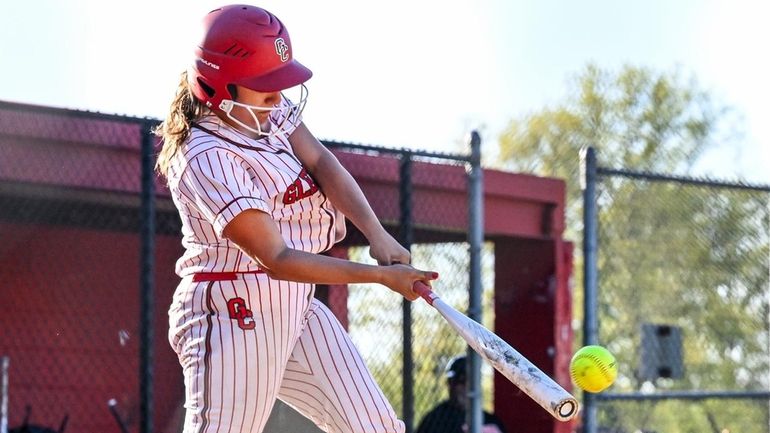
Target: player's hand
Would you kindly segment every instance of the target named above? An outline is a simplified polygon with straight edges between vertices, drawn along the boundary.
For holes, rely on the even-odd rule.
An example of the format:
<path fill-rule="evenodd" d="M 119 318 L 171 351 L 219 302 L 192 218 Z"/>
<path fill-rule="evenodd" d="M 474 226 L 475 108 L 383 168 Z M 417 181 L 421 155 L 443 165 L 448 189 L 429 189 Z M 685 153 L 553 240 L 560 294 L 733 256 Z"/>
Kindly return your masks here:
<path fill-rule="evenodd" d="M 430 286 L 430 282 L 438 278 L 438 273 L 431 271 L 423 271 L 408 265 L 397 264 L 389 266 L 383 266 L 380 268 L 382 272 L 382 283 L 392 290 L 400 294 L 409 301 L 415 301 L 419 296 L 413 289 L 413 286 L 416 281 L 421 281 Z"/>
<path fill-rule="evenodd" d="M 399 263 L 407 264 L 411 262 L 411 257 L 409 251 L 402 246 L 389 234 L 383 230 L 376 238 L 369 239 L 370 245 L 370 256 L 377 261 L 379 265 L 384 266 Z"/>

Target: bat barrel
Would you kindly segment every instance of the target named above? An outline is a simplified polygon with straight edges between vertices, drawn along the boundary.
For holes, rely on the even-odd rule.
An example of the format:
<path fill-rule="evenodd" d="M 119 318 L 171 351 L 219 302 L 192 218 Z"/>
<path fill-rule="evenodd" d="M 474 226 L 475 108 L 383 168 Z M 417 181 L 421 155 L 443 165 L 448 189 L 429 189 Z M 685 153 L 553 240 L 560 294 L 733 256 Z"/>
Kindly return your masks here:
<path fill-rule="evenodd" d="M 439 297 L 434 297 L 432 304 L 447 321 L 476 352 L 504 376 L 558 420 L 567 421 L 573 418 L 579 411 L 579 406 L 577 400 L 552 379 L 533 364 L 502 339 L 481 325 L 462 314 L 444 302 Z"/>
<path fill-rule="evenodd" d="M 576 399 L 559 385 L 525 358 L 516 352 L 512 353 L 509 349 L 505 351 L 503 358 L 492 357 L 482 354 L 492 365 L 496 369 L 542 407 L 549 412 L 557 419 L 561 421 L 569 421 L 578 413 L 579 405 Z"/>
<path fill-rule="evenodd" d="M 578 401 L 557 383 L 504 341 L 484 328 L 476 330 L 476 334 L 482 336 L 477 342 L 481 354 L 497 370 L 556 418 L 561 421 L 568 421 L 576 415 L 579 409 Z"/>

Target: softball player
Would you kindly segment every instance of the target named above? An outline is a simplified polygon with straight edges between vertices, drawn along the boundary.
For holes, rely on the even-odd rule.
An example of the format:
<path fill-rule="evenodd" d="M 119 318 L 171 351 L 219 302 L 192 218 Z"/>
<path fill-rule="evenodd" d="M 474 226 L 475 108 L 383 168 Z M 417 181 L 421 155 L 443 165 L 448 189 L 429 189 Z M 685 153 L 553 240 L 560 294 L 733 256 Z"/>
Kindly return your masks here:
<path fill-rule="evenodd" d="M 342 327 L 328 309 L 313 298 L 314 284 L 381 283 L 412 301 L 418 297 L 411 289 L 414 281 L 430 282 L 437 274 L 411 268 L 409 253 L 384 231 L 353 178 L 307 129 L 300 119 L 307 95 L 304 85 L 312 72 L 294 59 L 288 32 L 275 15 L 254 6 L 232 5 L 211 11 L 204 20 L 203 33 L 190 68 L 184 73 L 169 113 L 157 132 L 165 140 L 157 162 L 181 216 L 184 251 L 175 268 L 181 279 L 169 311 L 169 340 L 183 368 L 186 393 L 184 433 L 229 432 L 262 432 L 276 397 L 283 400 L 328 432 L 403 432 L 403 427 Z M 366 235 L 379 267 L 318 255 L 343 238 L 345 215 Z M 296 102 L 286 99 L 281 91 L 298 85 L 304 91 Z"/>

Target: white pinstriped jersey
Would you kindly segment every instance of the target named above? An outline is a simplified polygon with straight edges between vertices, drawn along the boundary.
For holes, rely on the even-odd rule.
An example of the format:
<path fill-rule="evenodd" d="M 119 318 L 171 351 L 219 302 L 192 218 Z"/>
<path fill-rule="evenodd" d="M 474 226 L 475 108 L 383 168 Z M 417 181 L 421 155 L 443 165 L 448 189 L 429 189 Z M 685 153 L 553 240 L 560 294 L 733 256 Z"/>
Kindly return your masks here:
<path fill-rule="evenodd" d="M 186 250 L 176 265 L 176 273 L 182 277 L 198 272 L 241 272 L 258 270 L 258 266 L 233 243 L 222 237 L 223 228 L 237 215 L 247 209 L 258 209 L 271 215 L 289 248 L 315 253 L 326 251 L 345 235 L 344 216 L 334 208 L 296 157 L 287 136 L 295 129 L 289 129 L 287 135 L 254 140 L 236 130 L 210 112 L 197 122 L 187 140 L 174 157 L 168 175 L 168 185 L 182 221 L 182 243 Z M 277 125 L 281 119 L 274 119 Z"/>
<path fill-rule="evenodd" d="M 169 309 L 169 341 L 182 366 L 186 391 L 184 433 L 261 433 L 277 397 L 330 433 L 404 433 L 404 423 L 400 421 L 339 321 L 326 306 L 313 297 L 314 285 L 273 279 L 262 273 L 244 273 L 258 269 L 255 263 L 221 235 L 226 225 L 244 209 L 257 209 L 271 215 L 288 246 L 315 254 L 329 248 L 344 235 L 344 218 L 333 207 L 297 159 L 287 138 L 249 139 L 211 114 L 201 120 L 172 162 L 167 181 L 182 220 L 184 254 L 177 262 L 176 271 L 182 278 Z"/>

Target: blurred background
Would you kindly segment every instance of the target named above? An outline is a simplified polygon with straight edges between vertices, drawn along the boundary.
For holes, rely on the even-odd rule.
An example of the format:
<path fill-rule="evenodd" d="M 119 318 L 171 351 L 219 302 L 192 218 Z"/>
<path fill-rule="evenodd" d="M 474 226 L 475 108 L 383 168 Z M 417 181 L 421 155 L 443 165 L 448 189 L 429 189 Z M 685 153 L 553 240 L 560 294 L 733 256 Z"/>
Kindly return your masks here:
<path fill-rule="evenodd" d="M 650 75 L 676 76 L 678 85 L 691 86 L 710 95 L 720 121 L 713 145 L 702 157 L 698 170 L 725 176 L 741 175 L 764 183 L 770 182 L 770 125 L 765 121 L 770 65 L 761 54 L 769 37 L 770 4 L 759 0 L 613 1 L 609 0 L 528 2 L 522 0 L 357 2 L 352 0 L 290 1 L 266 0 L 258 4 L 278 15 L 290 29 L 296 57 L 314 71 L 305 121 L 322 138 L 390 146 L 440 150 L 458 149 L 469 129 L 480 129 L 489 163 L 496 162 L 496 143 L 510 121 L 561 104 L 580 87 L 580 79 L 589 63 L 614 76 L 627 67 L 649 69 Z M 5 60 L 1 73 L 0 99 L 137 116 L 163 117 L 176 87 L 178 75 L 189 61 L 199 18 L 222 3 L 215 1 L 67 1 L 43 0 L 34 3 L 5 1 L 0 16 L 0 52 Z"/>
<path fill-rule="evenodd" d="M 593 419 L 558 427 L 538 412 L 501 414 L 509 421 L 508 432 L 770 432 L 770 125 L 767 121 L 770 65 L 762 54 L 770 37 L 770 3 L 758 0 L 608 1 L 379 1 L 269 1 L 257 3 L 280 17 L 291 33 L 296 58 L 314 71 L 304 120 L 358 178 L 386 226 L 403 241 L 411 237 L 416 263 L 459 271 L 443 274 L 439 288 L 457 309 L 468 309 L 469 260 L 465 201 L 469 131 L 479 131 L 488 207 L 506 199 L 506 206 L 489 208 L 481 265 L 484 322 L 562 381 L 569 355 L 589 337 L 614 351 L 621 365 L 618 382 L 604 397 L 591 400 Z M 0 231 L 5 242 L 0 252 L 3 323 L 0 354 L 11 353 L 11 419 L 16 426 L 24 417 L 53 427 L 71 415 L 70 429 L 92 422 L 106 431 L 118 431 L 103 401 L 112 396 L 131 431 L 140 431 L 141 400 L 138 396 L 140 312 L 145 306 L 139 296 L 141 232 L 139 147 L 154 122 L 164 116 L 195 39 L 199 18 L 222 3 L 211 1 L 3 1 L 0 17 Z M 396 410 L 408 407 L 413 428 L 433 405 L 446 397 L 443 368 L 465 346 L 425 308 L 414 309 L 413 402 L 403 392 L 404 314 L 380 315 L 399 300 L 365 285 L 319 291 L 341 316 Z M 169 269 L 179 252 L 176 212 L 159 185 L 156 226 L 156 321 L 162 325 L 175 280 Z M 155 431 L 174 432 L 181 418 L 177 370 L 161 329 L 154 340 L 161 368 L 156 374 L 157 412 Z M 483 373 L 484 407 L 491 411 L 529 403 L 519 395 L 512 396 L 485 366 Z M 73 414 L 39 397 L 44 391 L 60 402 L 81 398 L 86 388 L 99 415 L 88 421 L 90 405 Z M 580 153 L 590 146 L 596 150 L 595 194 L 584 203 L 585 169 Z M 599 247 L 587 261 L 583 254 L 586 203 L 596 210 L 593 220 Z M 269 425 L 274 429 L 313 430 L 281 406 Z M 593 309 L 585 307 L 585 264 L 596 273 L 597 301 Z M 369 253 L 354 234 L 338 253 L 365 262 Z M 84 383 L 96 366 L 116 365 L 93 383 Z M 519 335 L 535 320 L 552 334 Z M 43 320 L 28 322 L 31 311 L 43 311 Z"/>

